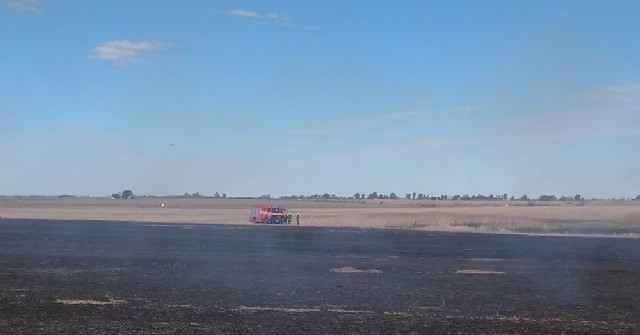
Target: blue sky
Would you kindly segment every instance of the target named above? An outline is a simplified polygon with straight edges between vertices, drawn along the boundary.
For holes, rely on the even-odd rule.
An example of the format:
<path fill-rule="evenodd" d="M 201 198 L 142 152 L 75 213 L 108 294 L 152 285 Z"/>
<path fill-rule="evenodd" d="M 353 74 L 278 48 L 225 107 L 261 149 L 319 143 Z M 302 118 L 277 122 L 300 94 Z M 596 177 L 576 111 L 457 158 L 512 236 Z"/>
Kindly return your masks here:
<path fill-rule="evenodd" d="M 167 1 L 0 0 L 0 194 L 70 194 L 100 196 L 130 188 L 137 194 L 226 193 L 231 196 L 246 196 L 327 193 L 351 195 L 356 192 L 448 194 L 581 195 L 588 197 L 635 197 L 640 191 L 640 2 L 636 1 L 261 1 Z"/>

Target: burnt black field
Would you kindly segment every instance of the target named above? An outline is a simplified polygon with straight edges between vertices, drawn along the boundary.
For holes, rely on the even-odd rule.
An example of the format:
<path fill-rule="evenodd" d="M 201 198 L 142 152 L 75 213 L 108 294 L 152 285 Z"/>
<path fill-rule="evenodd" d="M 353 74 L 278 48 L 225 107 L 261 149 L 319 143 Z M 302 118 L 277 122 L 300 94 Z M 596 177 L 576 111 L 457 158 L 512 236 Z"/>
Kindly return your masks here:
<path fill-rule="evenodd" d="M 446 233 L 403 230 L 346 229 L 286 226 L 150 224 L 126 222 L 25 220 L 1 219 L 0 224 L 0 333 L 7 334 L 352 334 L 640 334 L 640 241 L 633 239 Z"/>

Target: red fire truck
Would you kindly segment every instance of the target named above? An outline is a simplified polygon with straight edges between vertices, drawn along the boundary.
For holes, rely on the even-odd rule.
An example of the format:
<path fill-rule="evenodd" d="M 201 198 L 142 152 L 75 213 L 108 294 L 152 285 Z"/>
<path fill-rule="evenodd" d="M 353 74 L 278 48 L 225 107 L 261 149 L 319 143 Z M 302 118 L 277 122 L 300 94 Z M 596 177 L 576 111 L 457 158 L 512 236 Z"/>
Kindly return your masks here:
<path fill-rule="evenodd" d="M 258 205 L 251 207 L 249 221 L 249 222 L 271 224 L 269 223 L 278 224 L 291 224 L 291 216 L 285 208 L 276 206 L 268 205 Z"/>

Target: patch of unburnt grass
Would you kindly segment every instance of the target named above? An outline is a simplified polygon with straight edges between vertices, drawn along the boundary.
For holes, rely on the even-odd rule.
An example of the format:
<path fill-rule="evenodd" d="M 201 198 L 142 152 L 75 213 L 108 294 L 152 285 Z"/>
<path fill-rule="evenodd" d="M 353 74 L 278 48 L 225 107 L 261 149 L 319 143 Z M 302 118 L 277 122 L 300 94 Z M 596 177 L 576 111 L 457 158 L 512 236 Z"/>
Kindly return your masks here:
<path fill-rule="evenodd" d="M 116 299 L 109 295 L 105 295 L 105 300 L 83 299 L 56 299 L 55 302 L 60 304 L 67 305 L 92 305 L 97 306 L 110 305 L 114 306 L 116 305 L 125 303 L 127 301 L 120 299 Z"/>
<path fill-rule="evenodd" d="M 330 272 L 339 273 L 361 273 L 374 274 L 378 274 L 383 273 L 383 271 L 378 269 L 360 269 L 350 266 L 344 266 L 346 267 L 334 268 L 330 269 Z"/>
<path fill-rule="evenodd" d="M 505 272 L 492 270 L 484 269 L 459 269 L 454 273 L 459 274 L 471 274 L 484 275 L 501 274 L 505 274 Z"/>

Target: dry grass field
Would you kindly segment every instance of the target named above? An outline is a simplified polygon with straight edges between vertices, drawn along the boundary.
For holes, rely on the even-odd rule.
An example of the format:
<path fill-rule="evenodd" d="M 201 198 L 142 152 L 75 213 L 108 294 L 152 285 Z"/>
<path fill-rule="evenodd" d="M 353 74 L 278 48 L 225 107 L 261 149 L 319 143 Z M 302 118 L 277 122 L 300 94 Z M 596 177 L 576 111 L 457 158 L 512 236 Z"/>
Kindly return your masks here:
<path fill-rule="evenodd" d="M 607 236 L 640 237 L 640 201 L 617 202 L 607 201 L 578 202 L 456 201 L 404 200 L 367 200 L 321 201 L 267 200 L 266 203 L 287 207 L 292 214 L 300 213 L 302 226 L 389 228 L 465 232 L 481 232 Z M 220 224 L 248 224 L 248 210 L 251 205 L 265 202 L 265 200 L 247 199 L 218 199 L 140 198 L 128 200 L 113 200 L 102 198 L 47 198 L 5 197 L 0 199 L 0 217 L 9 218 L 77 220 L 133 221 L 167 223 Z"/>

